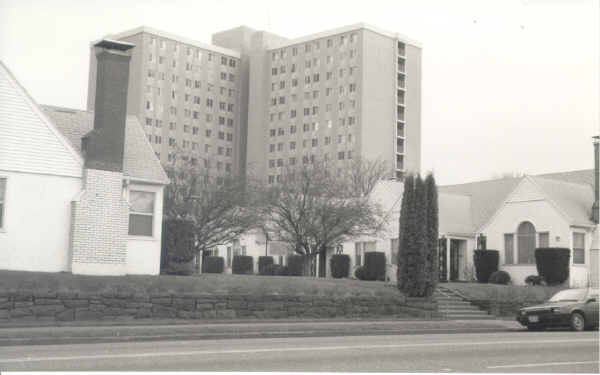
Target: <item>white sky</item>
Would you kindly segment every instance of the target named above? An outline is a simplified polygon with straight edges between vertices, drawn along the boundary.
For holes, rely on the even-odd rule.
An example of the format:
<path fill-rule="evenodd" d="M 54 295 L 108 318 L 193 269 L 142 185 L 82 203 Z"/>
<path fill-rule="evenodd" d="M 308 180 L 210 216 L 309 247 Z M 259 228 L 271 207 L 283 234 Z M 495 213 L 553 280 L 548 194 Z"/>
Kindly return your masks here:
<path fill-rule="evenodd" d="M 434 170 L 439 185 L 487 179 L 498 173 L 517 171 L 531 174 L 593 168 L 591 137 L 599 133 L 600 71 L 600 0 L 492 0 L 415 1 L 411 0 L 327 1 L 221 0 L 217 1 L 55 0 L 0 0 L 0 58 L 39 103 L 85 109 L 89 58 L 89 42 L 107 34 L 145 25 L 210 44 L 212 33 L 242 25 L 269 31 L 285 37 L 293 38 L 362 21 L 401 34 L 422 43 L 423 49 L 422 148 L 422 171 Z"/>

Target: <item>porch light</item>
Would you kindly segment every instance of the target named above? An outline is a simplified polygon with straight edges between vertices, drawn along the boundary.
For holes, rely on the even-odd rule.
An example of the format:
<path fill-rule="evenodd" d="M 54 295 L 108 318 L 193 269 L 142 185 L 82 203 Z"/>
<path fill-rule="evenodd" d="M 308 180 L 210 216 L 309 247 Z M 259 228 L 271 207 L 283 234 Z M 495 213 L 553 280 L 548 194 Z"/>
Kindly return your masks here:
<path fill-rule="evenodd" d="M 487 246 L 487 237 L 482 233 L 480 233 L 477 238 L 477 249 L 482 250 L 486 250 Z"/>

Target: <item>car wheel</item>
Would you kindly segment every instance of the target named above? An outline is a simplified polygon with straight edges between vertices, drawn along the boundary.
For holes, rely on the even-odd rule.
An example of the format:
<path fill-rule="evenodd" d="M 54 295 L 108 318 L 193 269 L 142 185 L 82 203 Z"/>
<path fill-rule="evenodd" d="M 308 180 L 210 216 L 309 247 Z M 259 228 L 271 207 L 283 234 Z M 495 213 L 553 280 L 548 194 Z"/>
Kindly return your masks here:
<path fill-rule="evenodd" d="M 584 316 L 580 313 L 579 312 L 575 312 L 571 314 L 570 321 L 570 325 L 572 330 L 577 331 L 583 331 L 585 328 L 585 320 Z"/>

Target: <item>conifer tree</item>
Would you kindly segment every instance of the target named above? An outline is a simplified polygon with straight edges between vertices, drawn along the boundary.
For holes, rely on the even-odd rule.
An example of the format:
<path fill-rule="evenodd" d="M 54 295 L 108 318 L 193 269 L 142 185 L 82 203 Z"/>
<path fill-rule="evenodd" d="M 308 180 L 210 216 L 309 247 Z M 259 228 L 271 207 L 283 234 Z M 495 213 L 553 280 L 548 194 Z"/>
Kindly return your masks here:
<path fill-rule="evenodd" d="M 427 258 L 429 281 L 425 293 L 427 297 L 433 294 L 439 278 L 438 239 L 439 235 L 438 198 L 436 182 L 432 173 L 429 173 L 425 179 L 425 183 L 427 198 Z"/>
<path fill-rule="evenodd" d="M 397 272 L 397 284 L 399 289 L 404 292 L 406 287 L 408 259 L 407 253 L 409 245 L 408 225 L 409 217 L 409 204 L 412 200 L 413 184 L 413 175 L 407 175 L 404 180 L 404 185 L 399 224 L 399 232 L 397 264 L 398 265 Z"/>

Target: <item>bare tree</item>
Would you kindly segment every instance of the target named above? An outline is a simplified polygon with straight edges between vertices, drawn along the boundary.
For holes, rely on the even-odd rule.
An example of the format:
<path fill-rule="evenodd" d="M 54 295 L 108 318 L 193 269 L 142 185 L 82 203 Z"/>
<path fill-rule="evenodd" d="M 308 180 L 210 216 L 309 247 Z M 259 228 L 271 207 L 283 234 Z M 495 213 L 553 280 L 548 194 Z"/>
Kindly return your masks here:
<path fill-rule="evenodd" d="M 201 158 L 185 157 L 175 157 L 165 168 L 170 178 L 170 184 L 165 188 L 164 207 L 164 217 L 166 222 L 175 221 L 180 228 L 184 223 L 188 223 L 189 230 L 187 234 L 179 232 L 178 236 L 193 236 L 194 250 L 195 254 L 202 254 L 218 245 L 229 243 L 236 239 L 248 230 L 261 225 L 259 212 L 256 208 L 255 193 L 251 181 L 239 176 L 224 174 L 219 174 L 206 166 Z"/>
<path fill-rule="evenodd" d="M 370 196 L 377 182 L 386 175 L 386 170 L 381 162 L 369 162 L 361 160 L 355 160 L 345 169 L 335 173 L 326 163 L 305 164 L 295 168 L 288 167 L 276 183 L 267 187 L 262 207 L 267 218 L 267 229 L 274 234 L 272 237 L 288 243 L 300 254 L 314 258 L 318 254 L 324 254 L 328 249 L 350 238 L 377 234 L 385 227 L 385 212 Z"/>

